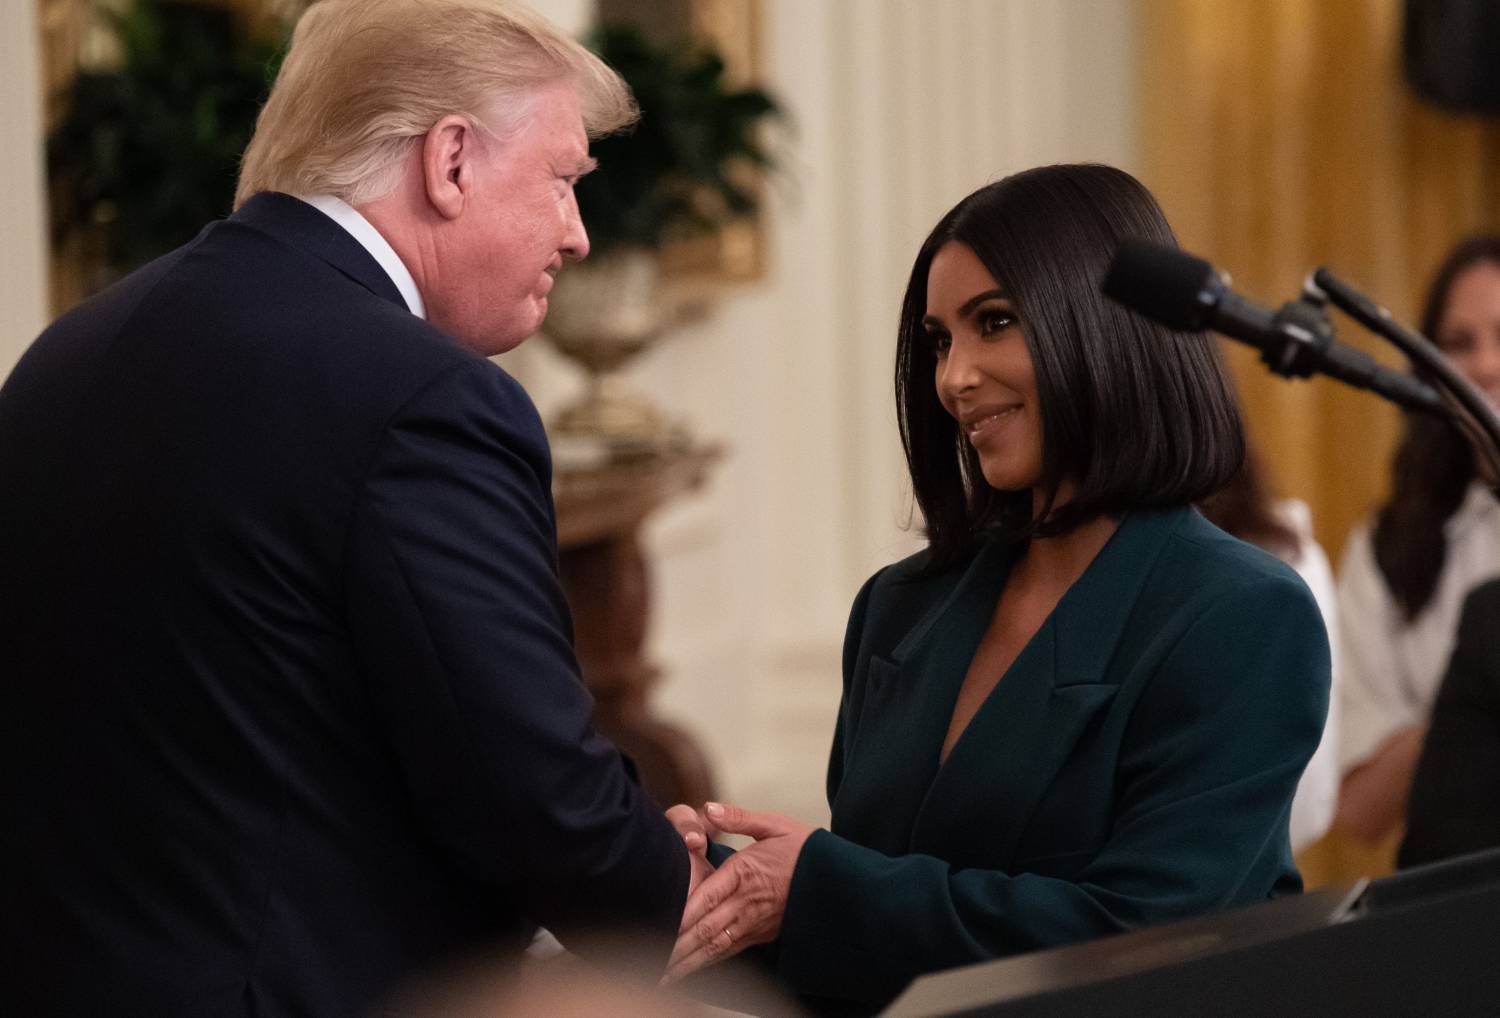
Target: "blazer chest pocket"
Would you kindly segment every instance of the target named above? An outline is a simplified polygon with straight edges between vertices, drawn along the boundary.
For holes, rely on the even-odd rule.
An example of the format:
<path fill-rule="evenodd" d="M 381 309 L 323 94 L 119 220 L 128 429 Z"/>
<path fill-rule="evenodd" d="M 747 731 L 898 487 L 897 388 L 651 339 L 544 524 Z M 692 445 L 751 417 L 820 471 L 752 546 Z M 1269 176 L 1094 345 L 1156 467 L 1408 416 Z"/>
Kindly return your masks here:
<path fill-rule="evenodd" d="M 855 705 L 856 713 L 852 720 L 856 732 L 861 731 L 867 727 L 880 725 L 885 703 L 893 695 L 901 680 L 901 669 L 893 662 L 875 654 L 869 659 L 858 701 Z"/>

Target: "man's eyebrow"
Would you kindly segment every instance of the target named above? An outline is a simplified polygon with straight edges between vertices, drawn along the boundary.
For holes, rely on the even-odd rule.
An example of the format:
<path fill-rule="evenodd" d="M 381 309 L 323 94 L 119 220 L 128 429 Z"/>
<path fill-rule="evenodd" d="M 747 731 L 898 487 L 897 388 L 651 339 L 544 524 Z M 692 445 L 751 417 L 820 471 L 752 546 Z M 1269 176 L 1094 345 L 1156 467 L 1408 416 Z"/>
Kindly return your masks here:
<path fill-rule="evenodd" d="M 574 175 L 578 177 L 584 176 L 594 171 L 598 166 L 598 160 L 592 157 L 584 157 L 576 164 Z"/>

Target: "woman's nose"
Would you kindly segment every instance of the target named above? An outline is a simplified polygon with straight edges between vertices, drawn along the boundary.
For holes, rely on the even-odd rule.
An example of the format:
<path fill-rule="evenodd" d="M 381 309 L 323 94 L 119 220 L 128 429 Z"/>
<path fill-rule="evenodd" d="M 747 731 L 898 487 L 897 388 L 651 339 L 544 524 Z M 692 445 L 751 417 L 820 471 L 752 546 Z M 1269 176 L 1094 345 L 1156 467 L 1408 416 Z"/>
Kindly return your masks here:
<path fill-rule="evenodd" d="M 1476 384 L 1486 388 L 1494 388 L 1500 384 L 1500 325 L 1493 329 L 1481 339 L 1471 364 L 1471 370 Z"/>
<path fill-rule="evenodd" d="M 946 394 L 955 396 L 972 388 L 978 384 L 979 370 L 967 344 L 961 342 L 956 338 L 951 341 L 948 353 L 940 365 L 938 380 L 939 390 Z"/>

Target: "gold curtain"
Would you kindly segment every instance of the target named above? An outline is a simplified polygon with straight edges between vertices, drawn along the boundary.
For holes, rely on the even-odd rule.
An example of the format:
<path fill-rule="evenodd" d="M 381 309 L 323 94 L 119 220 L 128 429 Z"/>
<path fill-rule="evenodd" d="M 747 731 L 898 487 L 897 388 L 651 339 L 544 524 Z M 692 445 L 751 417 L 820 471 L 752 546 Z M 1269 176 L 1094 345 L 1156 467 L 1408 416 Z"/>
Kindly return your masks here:
<path fill-rule="evenodd" d="M 1309 270 L 1324 264 L 1387 306 L 1403 322 L 1414 327 L 1427 281 L 1449 244 L 1466 233 L 1500 224 L 1500 131 L 1494 120 L 1450 115 L 1419 103 L 1403 84 L 1400 64 L 1401 2 L 1393 0 L 1139 0 L 1142 178 L 1160 198 L 1184 246 L 1232 272 L 1237 288 L 1271 305 L 1293 297 Z M 1399 415 L 1377 398 L 1327 380 L 1287 381 L 1269 374 L 1250 349 L 1234 344 L 1229 354 L 1246 406 L 1251 434 L 1280 493 L 1305 499 L 1312 508 L 1319 539 L 1335 562 L 1349 529 L 1383 498 Z M 1350 320 L 1338 318 L 1338 336 L 1398 365 L 1401 360 Z"/>
<path fill-rule="evenodd" d="M 1233 272 L 1237 288 L 1271 305 L 1293 297 L 1310 269 L 1324 264 L 1387 306 L 1402 322 L 1415 327 L 1426 282 L 1448 247 L 1466 233 L 1500 226 L 1500 121 L 1450 115 L 1419 103 L 1403 84 L 1400 62 L 1402 4 L 1395 0 L 1139 0 L 1142 177 L 1162 201 L 1184 247 Z M 1252 437 L 1279 492 L 1310 503 L 1320 541 L 1336 562 L 1347 534 L 1385 495 L 1390 454 L 1399 430 L 1399 414 L 1377 398 L 1326 380 L 1290 382 L 1269 374 L 1250 349 L 1231 343 L 1228 354 L 1245 403 Z M 1390 870 L 1397 838 L 1370 850 L 1335 831 L 1299 858 L 1308 885 Z M 1401 359 L 1351 321 L 1339 318 L 1338 335 L 1397 365 Z"/>

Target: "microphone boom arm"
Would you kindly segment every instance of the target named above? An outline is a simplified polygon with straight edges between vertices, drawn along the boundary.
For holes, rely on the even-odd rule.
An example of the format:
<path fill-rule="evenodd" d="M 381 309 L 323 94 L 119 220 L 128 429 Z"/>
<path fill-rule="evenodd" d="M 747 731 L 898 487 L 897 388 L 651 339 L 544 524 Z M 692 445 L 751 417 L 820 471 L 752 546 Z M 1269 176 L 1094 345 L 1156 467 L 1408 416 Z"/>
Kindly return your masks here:
<path fill-rule="evenodd" d="M 1476 454 L 1484 461 L 1483 480 L 1500 494 L 1500 415 L 1486 397 L 1462 375 L 1430 340 L 1396 321 L 1389 311 L 1336 276 L 1325 267 L 1318 267 L 1306 284 L 1304 296 L 1316 300 L 1320 295 L 1365 327 L 1393 344 L 1430 380 L 1435 382 L 1447 400 L 1450 415 L 1468 436 Z"/>

